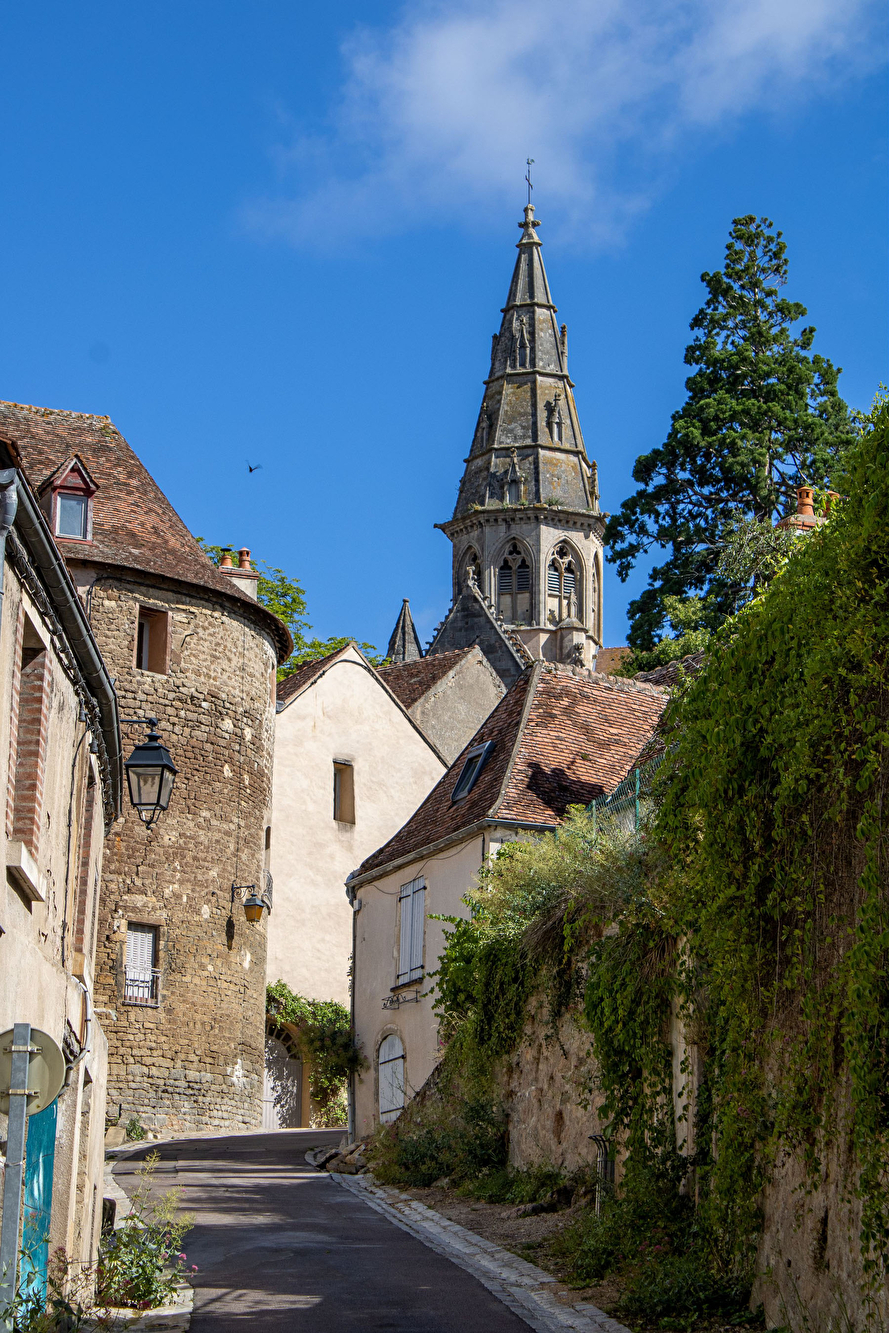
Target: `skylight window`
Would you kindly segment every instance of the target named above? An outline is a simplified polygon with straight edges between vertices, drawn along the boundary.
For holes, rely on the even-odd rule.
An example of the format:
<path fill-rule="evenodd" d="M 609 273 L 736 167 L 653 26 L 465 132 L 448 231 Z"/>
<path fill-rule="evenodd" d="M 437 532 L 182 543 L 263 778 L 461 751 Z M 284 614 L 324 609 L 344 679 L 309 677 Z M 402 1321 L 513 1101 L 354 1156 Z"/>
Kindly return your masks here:
<path fill-rule="evenodd" d="M 472 749 L 467 755 L 459 777 L 453 791 L 451 801 L 455 802 L 466 797 L 474 786 L 489 755 L 494 747 L 494 742 L 488 742 Z"/>

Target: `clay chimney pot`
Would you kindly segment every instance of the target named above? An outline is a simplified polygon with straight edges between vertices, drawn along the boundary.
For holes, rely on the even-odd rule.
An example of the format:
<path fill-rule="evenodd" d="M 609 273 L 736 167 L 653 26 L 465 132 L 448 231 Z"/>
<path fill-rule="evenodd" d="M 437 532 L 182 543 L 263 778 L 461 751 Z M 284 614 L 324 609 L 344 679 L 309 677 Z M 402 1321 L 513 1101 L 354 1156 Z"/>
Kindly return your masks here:
<path fill-rule="evenodd" d="M 834 501 L 840 499 L 840 493 L 830 490 L 827 492 L 825 509 L 827 515 L 830 515 Z"/>
<path fill-rule="evenodd" d="M 814 495 L 814 489 L 810 486 L 797 487 L 797 514 L 801 517 L 814 517 L 814 509 L 813 505 Z"/>
<path fill-rule="evenodd" d="M 250 558 L 250 550 L 247 548 L 240 548 L 238 552 L 239 562 L 239 569 L 250 571 L 252 568 Z"/>
<path fill-rule="evenodd" d="M 233 563 L 231 550 L 227 550 L 223 552 L 219 567 L 225 569 L 229 569 L 233 567 Z"/>

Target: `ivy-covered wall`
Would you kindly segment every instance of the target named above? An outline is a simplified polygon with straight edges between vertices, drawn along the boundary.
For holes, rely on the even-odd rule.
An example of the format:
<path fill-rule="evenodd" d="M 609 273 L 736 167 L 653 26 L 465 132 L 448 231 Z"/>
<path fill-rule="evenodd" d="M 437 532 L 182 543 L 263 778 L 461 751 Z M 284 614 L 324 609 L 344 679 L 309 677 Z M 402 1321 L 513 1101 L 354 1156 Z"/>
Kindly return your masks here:
<path fill-rule="evenodd" d="M 558 1051 L 566 1015 L 581 1013 L 590 1051 L 585 1075 L 562 1040 L 563 1068 L 579 1109 L 604 1124 L 623 1166 L 613 1212 L 590 1221 L 584 1262 L 603 1273 L 612 1264 L 638 1283 L 641 1269 L 675 1278 L 682 1266 L 762 1302 L 770 1324 L 864 1332 L 889 1322 L 886 1278 L 889 1225 L 889 908 L 884 815 L 889 731 L 889 410 L 884 404 L 865 425 L 838 486 L 844 497 L 822 528 L 798 540 L 774 580 L 711 640 L 704 668 L 678 690 L 665 716 L 667 752 L 641 831 L 630 836 L 578 811 L 558 835 L 505 848 L 472 896 L 472 920 L 455 921 L 436 981 L 447 1051 L 434 1098 L 421 1098 L 389 1135 L 388 1169 L 407 1174 L 416 1137 L 425 1133 L 427 1172 L 448 1157 L 442 1145 L 479 1123 L 485 1144 L 501 1143 L 501 1165 L 533 1113 L 542 1160 L 559 1161 L 558 1116 L 509 1093 L 516 1069 Z M 618 1232 L 632 1226 L 654 1227 L 659 1245 L 632 1261 Z M 528 1028 L 533 996 L 544 997 L 544 1013 Z M 554 1096 L 552 1077 L 539 1091 L 543 1104 Z"/>

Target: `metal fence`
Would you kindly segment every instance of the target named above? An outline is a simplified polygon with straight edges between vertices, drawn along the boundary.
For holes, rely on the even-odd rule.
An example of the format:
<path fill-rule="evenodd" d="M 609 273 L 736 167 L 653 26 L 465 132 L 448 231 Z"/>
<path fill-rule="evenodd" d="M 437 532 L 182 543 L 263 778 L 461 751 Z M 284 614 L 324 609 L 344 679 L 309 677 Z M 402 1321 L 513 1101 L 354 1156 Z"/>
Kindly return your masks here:
<path fill-rule="evenodd" d="M 160 970 L 141 966 L 126 965 L 125 970 L 124 1003 L 149 1007 L 157 1007 L 159 1003 L 159 988 Z"/>
<path fill-rule="evenodd" d="M 625 833 L 636 832 L 652 810 L 654 803 L 652 789 L 656 775 L 666 756 L 663 752 L 638 766 L 608 795 L 597 798 L 588 808 L 594 817 L 594 828 L 611 829 Z"/>

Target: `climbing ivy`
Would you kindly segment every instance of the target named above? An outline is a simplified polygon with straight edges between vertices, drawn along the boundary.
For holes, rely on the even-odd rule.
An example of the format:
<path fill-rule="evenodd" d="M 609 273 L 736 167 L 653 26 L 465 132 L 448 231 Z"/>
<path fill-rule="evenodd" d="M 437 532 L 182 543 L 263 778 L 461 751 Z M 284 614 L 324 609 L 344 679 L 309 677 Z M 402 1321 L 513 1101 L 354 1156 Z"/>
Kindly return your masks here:
<path fill-rule="evenodd" d="M 267 987 L 266 1011 L 277 1024 L 286 1024 L 295 1029 L 297 1040 L 311 1070 L 311 1096 L 323 1117 L 328 1119 L 335 1110 L 345 1114 L 345 1095 L 348 1076 L 366 1067 L 366 1061 L 353 1042 L 349 1010 L 336 1001 L 310 1000 L 292 991 L 282 979 Z"/>

